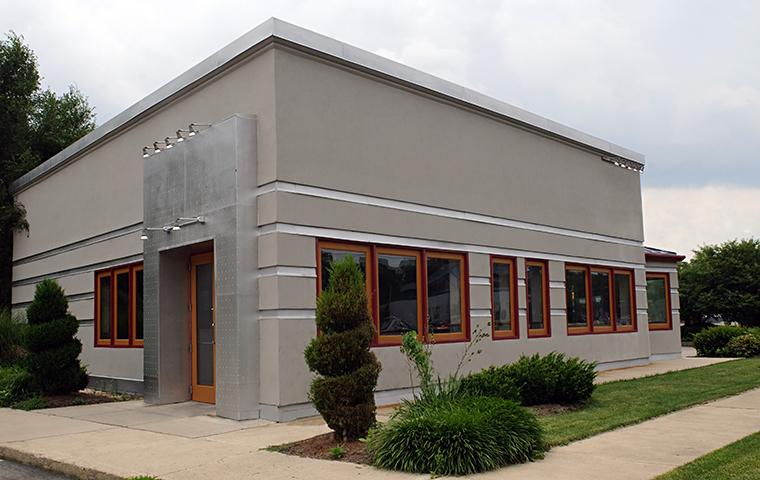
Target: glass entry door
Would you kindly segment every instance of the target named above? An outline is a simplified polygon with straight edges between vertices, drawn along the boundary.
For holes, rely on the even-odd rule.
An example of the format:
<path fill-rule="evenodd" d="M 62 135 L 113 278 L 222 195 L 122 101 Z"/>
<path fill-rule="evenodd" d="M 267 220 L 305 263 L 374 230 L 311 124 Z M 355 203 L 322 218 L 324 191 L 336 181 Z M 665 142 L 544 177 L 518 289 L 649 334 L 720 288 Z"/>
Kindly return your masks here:
<path fill-rule="evenodd" d="M 192 377 L 192 400 L 208 403 L 215 403 L 215 325 L 214 296 L 214 273 L 213 252 L 191 256 L 190 280 L 191 292 L 191 333 Z"/>

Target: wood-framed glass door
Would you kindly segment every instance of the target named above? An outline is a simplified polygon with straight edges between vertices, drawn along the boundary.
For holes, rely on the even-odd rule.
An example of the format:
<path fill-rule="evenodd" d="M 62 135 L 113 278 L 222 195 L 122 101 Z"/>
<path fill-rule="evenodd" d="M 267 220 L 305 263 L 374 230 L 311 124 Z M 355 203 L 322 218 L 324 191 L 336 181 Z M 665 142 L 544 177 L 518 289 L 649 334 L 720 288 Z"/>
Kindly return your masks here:
<path fill-rule="evenodd" d="M 190 267 L 191 340 L 192 380 L 191 396 L 192 400 L 208 403 L 215 403 L 215 328 L 214 289 L 214 264 L 213 253 L 209 252 L 191 256 Z"/>

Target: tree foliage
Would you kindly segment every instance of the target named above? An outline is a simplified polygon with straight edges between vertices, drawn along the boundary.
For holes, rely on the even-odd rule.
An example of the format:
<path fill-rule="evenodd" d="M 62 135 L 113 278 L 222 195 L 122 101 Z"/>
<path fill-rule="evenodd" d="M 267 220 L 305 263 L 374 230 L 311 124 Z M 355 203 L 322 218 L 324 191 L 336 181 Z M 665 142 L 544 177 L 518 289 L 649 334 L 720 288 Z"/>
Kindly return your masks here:
<path fill-rule="evenodd" d="M 94 111 L 83 94 L 73 86 L 69 87 L 69 91 L 60 96 L 49 89 L 41 89 L 36 55 L 24 42 L 22 37 L 10 31 L 5 40 L 0 40 L 0 206 L 0 308 L 10 308 L 12 245 L 14 232 L 28 229 L 23 206 L 17 202 L 10 190 L 11 183 L 79 138 L 95 128 Z"/>
<path fill-rule="evenodd" d="M 691 261 L 680 263 L 679 270 L 680 316 L 688 324 L 703 324 L 710 319 L 718 319 L 728 322 L 735 322 L 747 326 L 760 326 L 760 240 L 755 239 L 729 241 L 719 245 L 704 246 L 697 250 Z"/>
<path fill-rule="evenodd" d="M 380 364 L 370 349 L 373 332 L 364 282 L 361 271 L 350 255 L 331 265 L 328 288 L 317 298 L 316 322 L 320 333 L 305 349 L 305 359 L 310 369 L 320 375 L 312 381 L 309 397 L 329 427 L 334 430 L 336 440 L 341 441 L 353 440 L 365 436 L 370 428 L 376 421 L 375 415 L 374 390 L 380 370 Z"/>

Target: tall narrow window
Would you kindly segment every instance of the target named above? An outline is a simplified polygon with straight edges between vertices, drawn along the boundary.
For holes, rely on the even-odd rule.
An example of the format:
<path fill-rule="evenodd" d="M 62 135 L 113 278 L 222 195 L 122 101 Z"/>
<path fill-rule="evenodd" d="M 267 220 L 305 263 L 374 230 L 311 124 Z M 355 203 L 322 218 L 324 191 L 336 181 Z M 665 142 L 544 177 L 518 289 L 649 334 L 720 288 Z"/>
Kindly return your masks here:
<path fill-rule="evenodd" d="M 611 276 L 609 270 L 603 270 L 591 269 L 591 276 L 592 302 L 593 324 L 594 331 L 611 331 L 613 327 L 613 323 L 611 307 Z"/>
<path fill-rule="evenodd" d="M 98 332 L 96 340 L 96 344 L 110 344 L 111 340 L 112 308 L 111 281 L 111 276 L 110 271 L 96 275 L 96 324 L 98 327 Z"/>
<path fill-rule="evenodd" d="M 134 323 L 132 327 L 134 334 L 134 340 L 136 344 L 142 344 L 144 337 L 143 308 L 143 266 L 139 266 L 134 268 L 133 283 L 133 315 Z"/>
<path fill-rule="evenodd" d="M 647 282 L 648 320 L 650 330 L 664 330 L 672 328 L 672 319 L 670 305 L 669 279 L 667 273 L 646 273 Z"/>
<path fill-rule="evenodd" d="M 546 283 L 546 264 L 541 261 L 536 261 L 526 260 L 526 267 L 527 316 L 528 324 L 528 336 L 547 336 L 550 334 L 548 308 L 548 291 Z"/>
<path fill-rule="evenodd" d="M 519 336 L 517 324 L 516 305 L 515 270 L 514 260 L 501 258 L 492 258 L 492 265 L 491 284 L 493 327 L 493 337 L 497 339 L 500 338 L 516 338 Z"/>
<path fill-rule="evenodd" d="M 615 321 L 616 331 L 633 330 L 634 326 L 633 322 L 635 315 L 633 305 L 633 287 L 632 276 L 630 272 L 614 271 Z"/>
<path fill-rule="evenodd" d="M 566 281 L 566 301 L 568 333 L 589 333 L 591 328 L 590 317 L 590 305 L 588 301 L 588 277 L 586 267 L 578 266 L 568 266 L 565 271 Z"/>
<path fill-rule="evenodd" d="M 465 256 L 460 254 L 435 252 L 426 254 L 426 285 L 428 317 L 427 315 L 428 331 L 437 340 L 449 340 L 462 339 L 466 336 L 467 314 L 465 307 L 465 283 L 464 266 Z"/>
<path fill-rule="evenodd" d="M 421 255 L 418 251 L 398 249 L 377 248 L 377 287 L 379 326 L 379 337 L 381 343 L 385 341 L 398 342 L 400 336 L 409 331 L 421 332 L 422 310 L 421 285 Z"/>
<path fill-rule="evenodd" d="M 125 344 L 129 344 L 130 330 L 130 279 L 129 268 L 115 271 L 115 277 L 116 291 L 114 317 L 115 345 Z"/>

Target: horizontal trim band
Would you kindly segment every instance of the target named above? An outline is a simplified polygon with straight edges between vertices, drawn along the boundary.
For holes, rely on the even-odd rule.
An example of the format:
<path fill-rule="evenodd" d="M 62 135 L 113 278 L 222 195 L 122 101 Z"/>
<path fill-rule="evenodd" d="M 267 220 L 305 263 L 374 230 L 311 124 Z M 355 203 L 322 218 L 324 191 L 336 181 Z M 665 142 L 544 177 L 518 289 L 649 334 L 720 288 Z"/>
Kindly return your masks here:
<path fill-rule="evenodd" d="M 491 311 L 491 309 L 471 309 L 470 312 L 470 316 L 473 317 L 486 317 L 490 318 L 492 316 Z"/>
<path fill-rule="evenodd" d="M 141 231 L 143 223 L 139 222 L 134 224 L 80 240 L 18 259 L 13 262 L 13 266 L 21 265 L 33 262 L 95 244 Z"/>
<path fill-rule="evenodd" d="M 65 295 L 68 302 L 72 302 L 88 300 L 94 300 L 94 292 L 87 292 L 85 293 Z M 22 302 L 12 303 L 12 308 L 24 308 L 28 307 L 31 303 L 31 301 L 26 301 Z"/>
<path fill-rule="evenodd" d="M 491 286 L 490 277 L 471 276 L 470 277 L 470 285 L 482 285 Z"/>
<path fill-rule="evenodd" d="M 551 309 L 550 310 L 550 314 L 553 315 L 559 315 L 563 316 L 566 315 L 566 309 L 562 308 L 553 308 Z"/>
<path fill-rule="evenodd" d="M 85 273 L 89 271 L 94 271 L 126 264 L 138 262 L 143 260 L 143 254 L 138 254 L 125 257 L 121 257 L 116 259 L 63 270 L 58 271 L 36 276 L 30 277 L 13 282 L 12 287 L 35 284 L 46 278 L 56 279 L 81 273 Z"/>
<path fill-rule="evenodd" d="M 646 272 L 659 273 L 677 273 L 677 269 L 675 268 L 663 267 L 646 267 Z"/>
<path fill-rule="evenodd" d="M 597 241 L 633 246 L 642 246 L 643 242 L 624 238 L 569 229 L 481 214 L 474 213 L 385 198 L 347 192 L 280 181 L 275 181 L 257 188 L 256 197 L 274 192 L 280 192 L 341 201 L 345 202 L 392 209 L 480 223 L 520 229 Z"/>
<path fill-rule="evenodd" d="M 549 284 L 550 288 L 560 289 L 564 289 L 565 287 L 565 282 L 557 281 L 550 281 Z"/>
<path fill-rule="evenodd" d="M 289 277 L 299 277 L 316 278 L 317 276 L 315 267 L 300 267 L 278 266 L 274 267 L 270 267 L 259 269 L 258 276 L 259 278 L 266 277 L 276 276 Z"/>
<path fill-rule="evenodd" d="M 259 319 L 263 320 L 272 319 L 309 319 L 314 320 L 316 317 L 316 309 L 274 309 L 272 310 L 259 310 Z"/>

